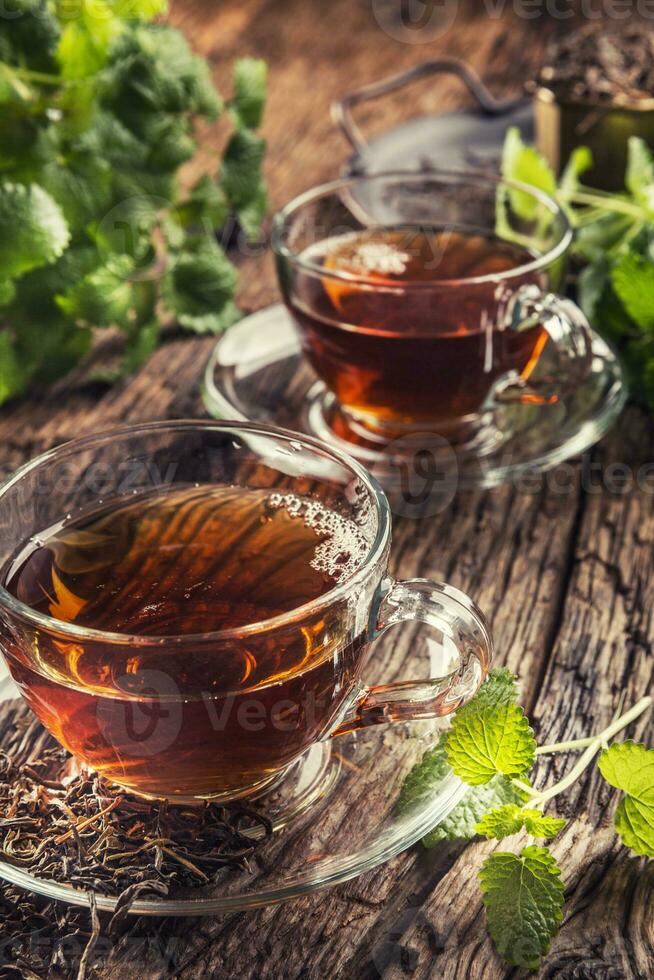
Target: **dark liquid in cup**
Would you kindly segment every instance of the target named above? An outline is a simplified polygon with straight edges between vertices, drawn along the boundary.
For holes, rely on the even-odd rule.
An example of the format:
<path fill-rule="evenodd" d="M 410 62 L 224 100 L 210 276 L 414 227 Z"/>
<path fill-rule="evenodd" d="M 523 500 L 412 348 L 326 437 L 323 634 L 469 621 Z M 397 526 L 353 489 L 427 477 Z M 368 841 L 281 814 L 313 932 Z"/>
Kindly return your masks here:
<path fill-rule="evenodd" d="M 242 628 L 292 610 L 325 594 L 364 560 L 370 543 L 360 525 L 311 499 L 260 489 L 200 486 L 183 488 L 111 503 L 90 516 L 41 535 L 13 563 L 4 581 L 9 591 L 29 606 L 61 621 L 96 630 L 162 639 L 147 646 L 39 634 L 36 669 L 15 639 L 3 638 L 11 670 L 35 713 L 70 751 L 106 776 L 134 790 L 155 795 L 237 794 L 283 767 L 322 734 L 343 701 L 359 663 L 363 645 L 347 632 L 344 613 L 308 613 L 275 634 L 252 629 L 246 635 L 212 642 L 190 641 L 182 646 L 164 638 Z"/>
<path fill-rule="evenodd" d="M 494 381 L 511 371 L 523 374 L 534 364 L 547 337 L 539 325 L 520 331 L 503 328 L 507 299 L 522 285 L 533 282 L 543 286 L 543 274 L 531 271 L 512 278 L 509 283 L 498 281 L 475 283 L 477 277 L 498 276 L 532 262 L 535 256 L 522 247 L 493 236 L 472 231 L 430 230 L 403 227 L 358 232 L 332 238 L 308 249 L 303 256 L 324 266 L 325 270 L 367 279 L 367 286 L 341 279 L 309 275 L 298 269 L 294 283 L 286 297 L 299 326 L 305 352 L 317 373 L 323 378 L 345 408 L 365 422 L 392 425 L 453 421 L 478 412 Z M 460 280 L 460 285 L 445 284 Z"/>

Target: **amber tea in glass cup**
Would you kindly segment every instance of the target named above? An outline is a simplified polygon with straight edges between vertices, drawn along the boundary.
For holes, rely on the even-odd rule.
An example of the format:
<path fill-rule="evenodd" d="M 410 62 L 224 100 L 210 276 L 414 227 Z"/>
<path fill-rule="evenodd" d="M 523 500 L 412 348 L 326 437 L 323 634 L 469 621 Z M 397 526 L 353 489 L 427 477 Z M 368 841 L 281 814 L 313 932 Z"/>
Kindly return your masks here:
<path fill-rule="evenodd" d="M 426 172 L 350 177 L 324 185 L 297 197 L 275 217 L 273 237 L 279 280 L 286 303 L 296 323 L 306 357 L 351 421 L 388 436 L 426 428 L 446 434 L 470 433 L 472 424 L 494 404 L 518 401 L 549 403 L 586 376 L 590 360 L 589 329 L 579 309 L 558 297 L 572 233 L 565 214 L 553 200 L 533 189 L 482 174 Z M 548 340 L 554 345 L 558 359 L 555 371 L 539 378 L 538 363 Z"/>
<path fill-rule="evenodd" d="M 262 426 L 227 422 L 173 421 L 130 427 L 69 443 L 27 464 L 0 487 L 0 649 L 28 704 L 58 741 L 92 770 L 135 793 L 154 798 L 227 800 L 257 793 L 318 743 L 361 726 L 448 714 L 474 693 L 488 669 L 492 643 L 483 617 L 468 598 L 452 588 L 423 581 L 393 582 L 386 571 L 391 537 L 390 511 L 382 491 L 356 462 L 314 440 Z M 430 656 L 423 679 L 375 687 L 362 683 L 364 661 L 374 655 L 373 640 L 394 624 L 413 620 L 430 627 Z"/>

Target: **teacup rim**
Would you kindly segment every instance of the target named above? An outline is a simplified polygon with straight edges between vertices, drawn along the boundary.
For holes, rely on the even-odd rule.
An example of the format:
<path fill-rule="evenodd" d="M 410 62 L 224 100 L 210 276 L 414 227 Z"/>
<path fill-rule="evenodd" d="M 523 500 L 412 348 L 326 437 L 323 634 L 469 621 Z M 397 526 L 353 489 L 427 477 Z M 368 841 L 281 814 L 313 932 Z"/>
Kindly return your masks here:
<path fill-rule="evenodd" d="M 28 474 L 59 456 L 81 448 L 90 448 L 111 438 L 159 430 L 188 428 L 247 432 L 302 443 L 336 460 L 362 481 L 375 505 L 378 522 L 375 537 L 364 560 L 352 573 L 321 596 L 278 615 L 241 626 L 199 634 L 157 635 L 118 633 L 91 628 L 65 622 L 36 610 L 16 597 L 0 582 L 0 612 L 4 608 L 22 621 L 49 633 L 84 642 L 100 642 L 114 646 L 136 646 L 142 648 L 173 646 L 177 648 L 210 644 L 241 639 L 278 630 L 334 604 L 356 591 L 357 586 L 368 578 L 379 563 L 390 543 L 392 526 L 390 506 L 383 490 L 374 477 L 360 464 L 346 453 L 325 443 L 320 439 L 280 427 L 260 423 L 231 420 L 189 419 L 161 420 L 123 425 L 86 436 L 68 440 L 40 454 L 20 466 L 0 483 L 0 508 L 7 492 Z"/>
<path fill-rule="evenodd" d="M 275 255 L 285 259 L 301 269 L 323 278 L 390 292 L 399 291 L 404 293 L 422 290 L 436 290 L 502 283 L 536 272 L 559 260 L 569 250 L 574 238 L 574 231 L 567 213 L 551 195 L 526 183 L 478 170 L 429 168 L 418 170 L 395 170 L 347 175 L 315 185 L 296 195 L 274 214 L 271 232 L 271 249 Z M 562 224 L 562 236 L 557 244 L 531 261 L 502 272 L 461 278 L 394 283 L 387 281 L 381 283 L 373 278 L 337 270 L 328 269 L 288 247 L 282 240 L 282 230 L 290 215 L 309 203 L 347 186 L 374 180 L 403 179 L 418 182 L 430 177 L 477 180 L 496 186 L 503 185 L 530 195 L 546 207 Z"/>

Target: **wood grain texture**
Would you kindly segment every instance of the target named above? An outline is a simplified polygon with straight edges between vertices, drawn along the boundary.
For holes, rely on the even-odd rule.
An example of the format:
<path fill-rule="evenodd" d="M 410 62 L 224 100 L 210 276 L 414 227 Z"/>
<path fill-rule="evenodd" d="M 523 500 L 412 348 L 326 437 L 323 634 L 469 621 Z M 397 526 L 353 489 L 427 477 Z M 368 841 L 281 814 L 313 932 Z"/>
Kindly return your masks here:
<path fill-rule="evenodd" d="M 392 565 L 396 575 L 443 578 L 474 596 L 494 626 L 498 663 L 507 663 L 518 675 L 539 736 L 549 741 L 588 733 L 609 722 L 624 691 L 629 702 L 651 689 L 654 493 L 639 489 L 617 495 L 592 485 L 577 462 L 529 494 L 510 487 L 462 495 L 434 519 L 396 521 Z M 287 905 L 195 922 L 146 923 L 96 971 L 101 978 L 210 977 L 243 980 L 404 977 L 494 980 L 509 975 L 487 938 L 475 873 L 492 844 L 446 845 L 429 854 L 419 847 L 349 884 Z M 372 0 L 209 2 L 205 0 L 176 0 L 171 17 L 214 64 L 216 80 L 228 92 L 230 60 L 235 53 L 263 56 L 270 62 L 270 101 L 265 124 L 272 206 L 339 170 L 349 151 L 329 120 L 330 101 L 350 89 L 440 53 L 464 56 L 503 94 L 516 93 L 540 59 L 548 30 L 544 22 L 461 12 L 453 29 L 430 45 L 403 44 L 385 35 L 374 18 Z M 543 978 L 648 978 L 654 970 L 653 871 L 616 846 L 610 823 L 615 801 L 591 772 L 567 797 L 562 813 L 575 819 L 553 847 L 569 887 L 565 923 L 540 973 Z M 72 437 L 128 421 L 202 414 L 197 385 L 212 342 L 173 338 L 136 375 L 108 391 L 67 383 L 5 409 L 0 417 L 0 470 L 7 471 L 41 450 Z M 441 80 L 416 86 L 409 95 L 381 103 L 361 118 L 371 132 L 405 116 L 447 110 L 463 98 L 458 83 Z M 632 411 L 590 460 L 604 469 L 618 461 L 637 466 L 654 459 L 652 426 Z M 265 255 L 241 260 L 242 304 L 255 309 L 278 299 L 271 259 Z M 402 676 L 402 662 L 414 635 L 407 629 L 379 648 L 379 663 L 389 679 Z M 643 721 L 634 733 L 654 742 L 651 721 Z M 542 779 L 558 774 L 566 759 L 542 768 Z M 218 147 L 224 137 L 221 130 L 206 132 L 207 144 Z M 200 162 L 212 161 L 207 149 Z"/>

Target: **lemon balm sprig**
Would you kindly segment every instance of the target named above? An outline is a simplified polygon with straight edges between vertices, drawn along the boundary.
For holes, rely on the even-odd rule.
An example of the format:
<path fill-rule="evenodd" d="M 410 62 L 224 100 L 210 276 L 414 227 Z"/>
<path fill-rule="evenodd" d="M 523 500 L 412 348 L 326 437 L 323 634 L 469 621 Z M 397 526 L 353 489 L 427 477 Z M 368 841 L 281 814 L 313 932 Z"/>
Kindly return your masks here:
<path fill-rule="evenodd" d="M 549 803 L 572 786 L 599 755 L 598 769 L 607 782 L 625 793 L 616 811 L 615 828 L 623 843 L 638 854 L 654 857 L 654 751 L 632 741 L 610 744 L 612 740 L 652 706 L 653 698 L 644 697 L 595 735 L 539 746 L 519 701 L 515 679 L 507 669 L 493 670 L 476 696 L 456 714 L 450 729 L 406 777 L 398 805 L 404 810 L 450 772 L 455 774 L 471 787 L 465 799 L 422 841 L 428 848 L 445 839 L 470 839 L 476 835 L 498 840 L 523 832 L 536 839 L 551 840 L 565 828 L 567 820 L 542 812 Z M 547 847 L 531 843 L 518 852 L 496 851 L 486 859 L 479 875 L 490 934 L 498 951 L 512 965 L 535 970 L 563 919 L 564 887 L 556 860 Z M 528 775 L 539 757 L 566 752 L 582 753 L 565 777 L 543 789 L 534 788 Z"/>

